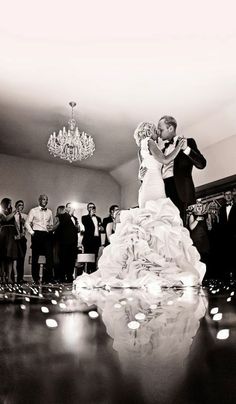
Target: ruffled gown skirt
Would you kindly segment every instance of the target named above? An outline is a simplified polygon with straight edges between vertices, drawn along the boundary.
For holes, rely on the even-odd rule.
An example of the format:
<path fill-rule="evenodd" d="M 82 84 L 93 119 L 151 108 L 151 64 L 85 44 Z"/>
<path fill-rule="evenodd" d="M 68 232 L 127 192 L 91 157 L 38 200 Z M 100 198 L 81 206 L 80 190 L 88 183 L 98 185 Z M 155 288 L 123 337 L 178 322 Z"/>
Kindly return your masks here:
<path fill-rule="evenodd" d="M 195 286 L 200 284 L 205 273 L 205 266 L 200 260 L 199 254 L 193 245 L 188 230 L 184 227 L 178 210 L 169 198 L 161 197 L 157 200 L 141 200 L 141 208 L 127 210 L 121 211 L 120 222 L 117 226 L 115 232 L 111 237 L 111 244 L 105 248 L 98 264 L 99 268 L 96 272 L 90 275 L 84 274 L 78 277 L 74 282 L 74 290 L 79 290 L 82 286 L 88 288 L 110 286 L 111 287 L 140 287 L 147 286 L 157 288 L 161 287 L 184 286 Z"/>

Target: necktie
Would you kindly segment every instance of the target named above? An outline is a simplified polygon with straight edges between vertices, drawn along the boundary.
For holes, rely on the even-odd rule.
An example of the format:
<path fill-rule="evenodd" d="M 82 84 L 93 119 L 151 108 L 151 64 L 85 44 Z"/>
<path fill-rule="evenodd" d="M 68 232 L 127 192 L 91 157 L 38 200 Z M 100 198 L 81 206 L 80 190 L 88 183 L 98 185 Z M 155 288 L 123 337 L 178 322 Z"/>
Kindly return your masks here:
<path fill-rule="evenodd" d="M 164 150 L 166 150 L 170 145 L 174 143 L 174 139 L 170 139 L 172 140 L 165 142 L 164 146 Z"/>

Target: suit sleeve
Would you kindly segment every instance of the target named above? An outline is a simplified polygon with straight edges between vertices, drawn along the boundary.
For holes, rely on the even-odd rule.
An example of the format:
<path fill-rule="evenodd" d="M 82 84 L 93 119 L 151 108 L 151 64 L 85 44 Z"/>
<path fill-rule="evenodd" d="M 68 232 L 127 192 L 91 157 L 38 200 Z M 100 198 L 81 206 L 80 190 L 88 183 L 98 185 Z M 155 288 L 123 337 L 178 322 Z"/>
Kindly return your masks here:
<path fill-rule="evenodd" d="M 188 157 L 196 168 L 200 169 L 204 169 L 206 166 L 206 160 L 202 154 L 200 152 L 197 147 L 196 143 L 194 139 L 188 139 L 188 145 L 190 148 L 190 152 L 188 156 Z"/>
<path fill-rule="evenodd" d="M 81 219 L 83 226 L 85 226 L 85 222 L 86 222 L 85 216 L 82 216 Z"/>

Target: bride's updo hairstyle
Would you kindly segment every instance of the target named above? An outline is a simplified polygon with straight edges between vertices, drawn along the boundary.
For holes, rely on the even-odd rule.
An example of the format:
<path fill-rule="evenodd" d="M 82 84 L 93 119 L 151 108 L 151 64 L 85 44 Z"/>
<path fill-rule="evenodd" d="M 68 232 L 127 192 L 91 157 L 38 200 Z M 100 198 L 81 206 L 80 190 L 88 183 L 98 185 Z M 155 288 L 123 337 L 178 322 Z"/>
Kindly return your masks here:
<path fill-rule="evenodd" d="M 151 122 L 148 122 L 144 121 L 139 124 L 134 133 L 134 138 L 136 142 L 137 145 L 140 146 L 140 142 L 147 137 L 151 138 L 150 137 L 157 131 L 157 128 L 155 124 Z"/>

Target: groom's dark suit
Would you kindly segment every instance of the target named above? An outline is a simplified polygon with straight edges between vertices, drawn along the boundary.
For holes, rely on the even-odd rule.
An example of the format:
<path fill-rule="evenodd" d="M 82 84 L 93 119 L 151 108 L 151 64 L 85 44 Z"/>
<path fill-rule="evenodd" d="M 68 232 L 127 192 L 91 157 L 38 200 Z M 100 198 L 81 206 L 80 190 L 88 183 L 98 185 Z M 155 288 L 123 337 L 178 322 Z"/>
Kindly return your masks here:
<path fill-rule="evenodd" d="M 205 159 L 198 149 L 195 140 L 191 138 L 187 139 L 187 144 L 190 149 L 189 155 L 187 155 L 181 150 L 177 156 L 174 161 L 173 172 L 173 177 L 171 177 L 164 179 L 165 187 L 166 194 L 180 210 L 180 214 L 182 218 L 185 225 L 186 225 L 186 210 L 188 206 L 195 203 L 195 190 L 192 177 L 192 173 L 193 165 L 199 169 L 203 169 L 206 165 L 206 161 Z"/>

